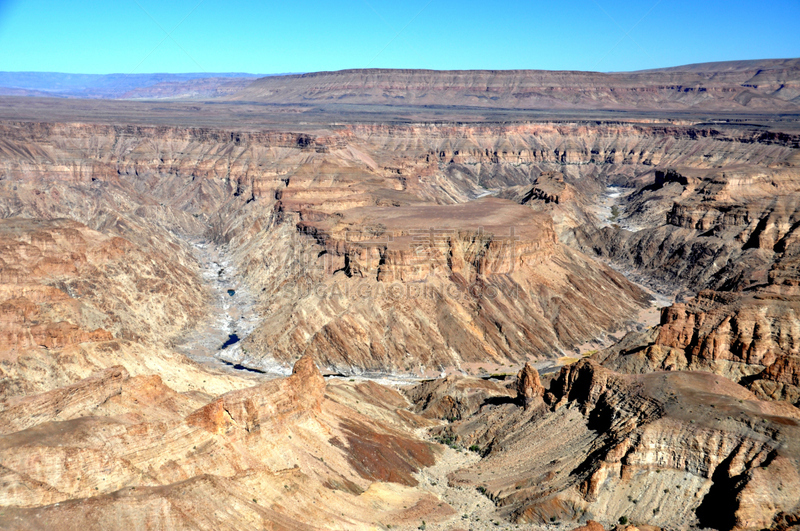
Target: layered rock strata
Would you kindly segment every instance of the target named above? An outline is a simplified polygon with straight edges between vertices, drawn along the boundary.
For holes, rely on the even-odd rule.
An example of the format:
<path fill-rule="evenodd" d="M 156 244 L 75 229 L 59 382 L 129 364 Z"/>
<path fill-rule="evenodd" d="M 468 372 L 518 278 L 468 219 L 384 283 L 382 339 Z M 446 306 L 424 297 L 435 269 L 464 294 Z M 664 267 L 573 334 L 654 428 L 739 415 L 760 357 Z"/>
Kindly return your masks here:
<path fill-rule="evenodd" d="M 395 409 L 407 404 L 401 395 L 384 387 L 378 392 L 368 384 L 327 386 L 310 357 L 296 363 L 292 376 L 208 399 L 171 390 L 157 377 L 130 377 L 121 367 L 94 376 L 66 390 L 31 396 L 4 410 L 7 418 L 18 423 L 5 425 L 0 441 L 0 472 L 3 484 L 0 523 L 4 529 L 103 529 L 122 526 L 138 527 L 144 521 L 152 529 L 374 529 L 376 525 L 400 525 L 425 519 L 431 523 L 452 516 L 452 509 L 430 494 L 416 488 L 413 474 L 419 467 L 433 464 L 438 451 L 434 446 L 408 435 L 409 429 L 427 423 L 410 413 L 398 414 Z M 26 424 L 19 424 L 22 411 L 32 415 Z"/>
<path fill-rule="evenodd" d="M 476 446 L 486 455 L 478 464 L 452 473 L 450 484 L 477 488 L 495 503 L 499 515 L 520 523 L 539 523 L 590 518 L 609 524 L 623 518 L 634 523 L 674 528 L 698 526 L 720 529 L 766 529 L 796 511 L 800 500 L 797 494 L 800 483 L 800 450 L 796 442 L 800 416 L 793 406 L 760 401 L 749 391 L 722 377 L 700 372 L 674 372 L 627 376 L 602 368 L 589 359 L 562 369 L 546 394 L 532 407 L 524 408 L 501 392 L 483 387 L 483 402 L 471 417 L 452 421 L 443 431 L 463 446 Z M 436 396 L 438 391 L 429 387 L 424 396 Z M 442 382 L 439 387 L 453 389 L 453 383 Z M 523 371 L 518 380 L 522 386 L 527 377 Z M 471 387 L 464 381 L 455 388 Z"/>

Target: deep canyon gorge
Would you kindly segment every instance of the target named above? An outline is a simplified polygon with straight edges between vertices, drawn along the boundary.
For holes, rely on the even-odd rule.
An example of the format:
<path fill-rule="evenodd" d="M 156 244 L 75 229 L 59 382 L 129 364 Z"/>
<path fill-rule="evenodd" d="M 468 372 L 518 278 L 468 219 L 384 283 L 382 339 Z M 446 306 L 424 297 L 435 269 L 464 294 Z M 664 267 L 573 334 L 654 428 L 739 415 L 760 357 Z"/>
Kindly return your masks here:
<path fill-rule="evenodd" d="M 0 529 L 574 529 L 580 526 L 783 531 L 800 525 L 800 69 L 797 60 L 710 65 L 623 74 L 392 71 L 352 71 L 238 81 L 211 99 L 206 91 L 195 100 L 97 101 L 0 96 L 0 507 Z M 151 99 L 174 86 L 138 91 Z"/>

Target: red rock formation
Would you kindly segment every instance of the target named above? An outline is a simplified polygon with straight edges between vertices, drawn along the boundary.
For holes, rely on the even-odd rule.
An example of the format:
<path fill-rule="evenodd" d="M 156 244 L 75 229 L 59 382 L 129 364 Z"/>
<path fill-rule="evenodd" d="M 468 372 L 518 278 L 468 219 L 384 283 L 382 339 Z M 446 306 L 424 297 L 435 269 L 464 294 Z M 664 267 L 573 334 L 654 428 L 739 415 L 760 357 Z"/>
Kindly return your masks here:
<path fill-rule="evenodd" d="M 662 312 L 661 324 L 651 333 L 629 338 L 628 342 L 596 356 L 606 366 L 632 373 L 641 373 L 656 370 L 703 370 L 721 374 L 745 384 L 761 397 L 800 403 L 800 389 L 796 376 L 799 355 L 798 348 L 800 337 L 794 316 L 800 311 L 800 300 L 797 295 L 781 295 L 762 290 L 748 293 L 732 293 L 701 291 L 695 299 L 665 308 Z"/>
<path fill-rule="evenodd" d="M 14 528 L 16 522 L 42 521 L 43 525 L 69 529 L 75 521 L 91 528 L 103 528 L 114 515 L 126 521 L 146 522 L 158 529 L 176 525 L 190 527 L 199 521 L 215 526 L 284 525 L 291 529 L 366 528 L 377 517 L 396 524 L 424 518 L 432 522 L 451 516 L 454 511 L 432 495 L 405 487 L 418 484 L 413 475 L 419 467 L 433 465 L 436 447 L 405 433 L 410 423 L 423 426 L 425 421 L 408 412 L 396 414 L 396 406 L 406 402 L 397 392 L 385 389 L 377 395 L 353 385 L 341 384 L 328 388 L 311 358 L 303 358 L 296 363 L 292 376 L 222 395 L 183 417 L 178 411 L 196 399 L 164 389 L 151 394 L 152 383 L 130 377 L 119 367 L 65 389 L 6 403 L 5 419 L 16 422 L 0 443 L 3 482 L 1 527 Z M 136 411 L 155 411 L 163 395 L 173 393 L 172 417 L 149 418 L 137 416 Z M 359 402 L 370 400 L 370 416 L 357 412 Z M 129 399 L 109 405 L 119 395 L 128 395 Z M 55 462 L 64 472 L 52 474 Z M 72 498 L 84 498 L 79 504 L 66 501 Z"/>
<path fill-rule="evenodd" d="M 516 386 L 517 390 L 517 399 L 526 409 L 530 408 L 536 398 L 542 397 L 546 391 L 541 384 L 538 372 L 527 362 L 522 370 L 518 373 Z"/>
<path fill-rule="evenodd" d="M 605 531 L 605 529 L 602 525 L 597 522 L 593 520 L 588 520 L 586 525 L 575 528 L 573 531 Z"/>

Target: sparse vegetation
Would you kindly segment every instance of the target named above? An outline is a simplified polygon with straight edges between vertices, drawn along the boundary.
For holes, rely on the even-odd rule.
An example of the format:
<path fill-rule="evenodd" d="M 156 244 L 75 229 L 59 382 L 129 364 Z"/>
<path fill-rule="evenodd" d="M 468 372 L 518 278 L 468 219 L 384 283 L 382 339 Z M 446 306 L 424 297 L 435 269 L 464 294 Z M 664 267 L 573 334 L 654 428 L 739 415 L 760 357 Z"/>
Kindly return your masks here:
<path fill-rule="evenodd" d="M 435 438 L 435 440 L 441 444 L 448 446 L 455 450 L 460 450 L 461 448 L 459 444 L 457 443 L 456 438 L 450 435 L 442 435 Z"/>

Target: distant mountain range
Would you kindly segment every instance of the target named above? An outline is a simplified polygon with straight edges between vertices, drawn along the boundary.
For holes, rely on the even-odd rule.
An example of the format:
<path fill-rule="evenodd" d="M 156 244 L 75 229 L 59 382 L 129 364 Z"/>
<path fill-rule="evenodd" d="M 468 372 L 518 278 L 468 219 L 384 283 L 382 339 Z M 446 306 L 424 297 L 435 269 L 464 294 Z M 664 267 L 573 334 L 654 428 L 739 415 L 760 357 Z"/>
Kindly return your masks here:
<path fill-rule="evenodd" d="M 210 86 L 235 86 L 240 89 L 263 75 L 243 73 L 129 74 L 109 74 L 105 75 L 85 74 L 72 74 L 45 72 L 0 72 L 0 95 L 11 95 L 99 99 L 125 99 L 159 97 L 186 97 L 192 93 L 194 86 L 204 87 L 207 92 Z M 167 87 L 172 87 L 171 93 Z"/>
<path fill-rule="evenodd" d="M 42 97 L 124 99 L 188 99 L 280 105 L 313 105 L 329 107 L 343 104 L 418 107 L 465 107 L 525 110 L 553 109 L 630 110 L 684 110 L 800 113 L 800 59 L 770 59 L 696 64 L 661 69 L 614 73 L 529 70 L 462 70 L 456 71 L 372 69 L 262 76 L 242 73 L 148 74 L 83 75 L 79 74 L 0 72 L 0 95 Z"/>

